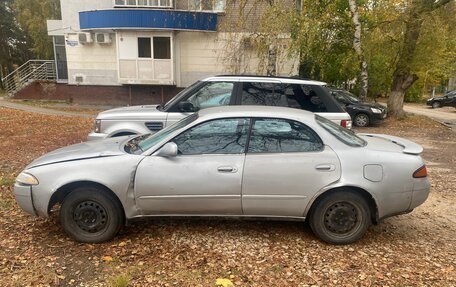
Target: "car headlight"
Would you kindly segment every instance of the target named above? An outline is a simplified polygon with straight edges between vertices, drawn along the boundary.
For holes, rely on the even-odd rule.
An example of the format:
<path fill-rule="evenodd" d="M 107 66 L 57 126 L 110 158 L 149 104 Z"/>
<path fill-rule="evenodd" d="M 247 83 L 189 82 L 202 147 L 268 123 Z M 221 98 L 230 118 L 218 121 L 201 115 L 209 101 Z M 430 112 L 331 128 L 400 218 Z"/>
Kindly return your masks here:
<path fill-rule="evenodd" d="M 38 185 L 39 183 L 37 179 L 32 175 L 28 173 L 22 172 L 17 176 L 16 181 L 18 183 L 24 185 Z"/>
<path fill-rule="evenodd" d="M 94 122 L 94 132 L 96 133 L 100 133 L 101 129 L 101 120 L 96 119 Z"/>
<path fill-rule="evenodd" d="M 371 108 L 371 111 L 374 113 L 379 114 L 383 112 L 379 109 L 375 108 Z"/>

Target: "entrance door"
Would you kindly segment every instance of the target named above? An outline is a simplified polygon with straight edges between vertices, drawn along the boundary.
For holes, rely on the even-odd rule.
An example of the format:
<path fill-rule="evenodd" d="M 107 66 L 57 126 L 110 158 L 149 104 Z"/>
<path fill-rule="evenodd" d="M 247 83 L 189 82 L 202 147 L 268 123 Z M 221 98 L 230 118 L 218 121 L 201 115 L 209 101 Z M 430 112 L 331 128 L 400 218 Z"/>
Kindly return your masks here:
<path fill-rule="evenodd" d="M 57 75 L 57 79 L 58 81 L 67 82 L 68 80 L 68 76 L 67 61 L 65 43 L 65 37 L 63 36 L 54 36 L 54 48 L 56 67 Z"/>

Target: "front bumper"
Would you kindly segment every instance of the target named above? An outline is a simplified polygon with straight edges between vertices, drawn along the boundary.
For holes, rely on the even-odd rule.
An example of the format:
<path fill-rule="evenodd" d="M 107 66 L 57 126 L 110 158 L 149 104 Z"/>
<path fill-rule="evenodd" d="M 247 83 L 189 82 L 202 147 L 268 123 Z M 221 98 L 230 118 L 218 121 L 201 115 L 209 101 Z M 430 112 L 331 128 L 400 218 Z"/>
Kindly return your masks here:
<path fill-rule="evenodd" d="M 378 114 L 380 113 L 372 113 L 370 119 L 372 124 L 379 124 L 383 122 L 387 115 L 386 111 L 383 111 L 385 112 Z"/>
<path fill-rule="evenodd" d="M 30 186 L 21 185 L 17 183 L 15 183 L 14 188 L 14 194 L 16 201 L 21 208 L 26 212 L 32 215 L 38 216 L 34 206 L 33 201 L 32 191 L 32 187 Z"/>
<path fill-rule="evenodd" d="M 92 132 L 87 136 L 87 140 L 89 141 L 96 140 L 100 140 L 104 139 L 108 137 L 108 135 L 104 133 L 98 133 Z"/>

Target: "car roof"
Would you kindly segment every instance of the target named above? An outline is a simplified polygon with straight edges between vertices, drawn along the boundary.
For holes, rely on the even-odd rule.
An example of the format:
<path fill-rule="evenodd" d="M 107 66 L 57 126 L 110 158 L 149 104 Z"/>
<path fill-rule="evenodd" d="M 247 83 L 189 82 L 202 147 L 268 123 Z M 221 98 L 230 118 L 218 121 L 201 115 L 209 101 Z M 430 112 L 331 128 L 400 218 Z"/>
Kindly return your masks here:
<path fill-rule="evenodd" d="M 305 121 L 312 120 L 315 118 L 315 114 L 311 112 L 299 109 L 290 108 L 286 107 L 266 106 L 244 105 L 240 106 L 222 106 L 207 108 L 203 109 L 198 112 L 199 117 L 205 119 L 219 118 L 238 117 L 253 117 L 276 118 L 280 118 L 299 119 Z"/>
<path fill-rule="evenodd" d="M 310 80 L 293 77 L 262 76 L 252 75 L 220 75 L 206 78 L 202 80 L 203 82 L 214 81 L 230 81 L 253 82 L 276 82 L 292 84 L 301 84 L 314 85 L 323 86 L 327 85 L 327 83 L 319 81 Z"/>

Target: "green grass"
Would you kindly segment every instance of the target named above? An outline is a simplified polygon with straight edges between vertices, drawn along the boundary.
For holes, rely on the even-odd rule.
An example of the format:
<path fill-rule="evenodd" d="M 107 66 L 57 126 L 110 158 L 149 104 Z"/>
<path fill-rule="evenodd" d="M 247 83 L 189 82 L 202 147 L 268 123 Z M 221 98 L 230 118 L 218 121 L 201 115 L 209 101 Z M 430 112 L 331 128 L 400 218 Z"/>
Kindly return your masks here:
<path fill-rule="evenodd" d="M 9 186 L 14 184 L 15 182 L 15 178 L 9 177 L 0 177 L 0 186 Z"/>
<path fill-rule="evenodd" d="M 113 287 L 126 287 L 129 285 L 130 277 L 127 275 L 120 275 L 110 280 L 110 285 Z"/>

